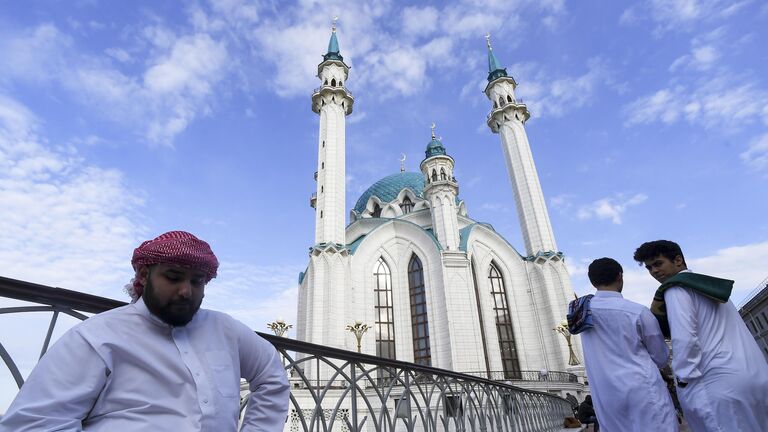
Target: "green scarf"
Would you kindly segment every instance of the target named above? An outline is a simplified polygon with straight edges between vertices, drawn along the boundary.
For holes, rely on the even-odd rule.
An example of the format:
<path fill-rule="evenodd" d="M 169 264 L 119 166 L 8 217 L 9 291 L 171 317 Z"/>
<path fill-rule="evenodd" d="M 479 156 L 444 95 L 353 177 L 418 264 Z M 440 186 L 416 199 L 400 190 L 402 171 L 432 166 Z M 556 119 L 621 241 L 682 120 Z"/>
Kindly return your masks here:
<path fill-rule="evenodd" d="M 726 303 L 730 297 L 734 281 L 690 272 L 681 272 L 667 279 L 660 285 L 655 294 L 650 309 L 659 322 L 661 330 L 664 336 L 670 338 L 670 330 L 668 321 L 664 297 L 664 293 L 669 287 L 680 286 L 689 288 L 706 297 L 721 303 Z"/>

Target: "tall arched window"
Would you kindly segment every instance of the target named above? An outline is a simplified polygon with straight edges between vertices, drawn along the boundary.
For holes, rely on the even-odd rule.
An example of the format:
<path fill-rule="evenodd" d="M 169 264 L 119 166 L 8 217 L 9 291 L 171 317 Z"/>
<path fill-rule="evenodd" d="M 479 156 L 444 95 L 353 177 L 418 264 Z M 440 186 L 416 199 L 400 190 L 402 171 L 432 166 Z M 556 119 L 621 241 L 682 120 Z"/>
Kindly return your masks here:
<path fill-rule="evenodd" d="M 376 319 L 375 326 L 376 348 L 376 355 L 384 358 L 395 359 L 395 342 L 391 277 L 391 273 L 389 268 L 383 258 L 379 258 L 374 273 L 375 284 L 374 288 L 375 310 L 375 315 Z"/>
<path fill-rule="evenodd" d="M 437 175 L 436 170 L 433 169 L 432 172 L 432 181 L 437 181 L 438 179 Z"/>
<path fill-rule="evenodd" d="M 401 205 L 400 206 L 404 215 L 411 212 L 413 208 L 413 202 L 406 195 L 402 201 Z"/>
<path fill-rule="evenodd" d="M 447 180 L 447 176 L 444 169 L 442 168 L 441 167 L 440 174 L 440 179 L 443 180 Z"/>
<path fill-rule="evenodd" d="M 492 261 L 488 276 L 491 287 L 491 293 L 493 297 L 496 327 L 499 339 L 499 343 L 504 377 L 508 379 L 520 378 L 520 371 L 519 362 L 516 349 L 512 324 L 508 306 L 506 292 L 503 278 L 496 264 Z"/>
<path fill-rule="evenodd" d="M 423 268 L 420 260 L 416 254 L 412 254 L 408 269 L 408 274 L 410 298 L 414 356 L 414 363 L 429 366 L 431 365 L 431 354 L 429 337 L 428 318 L 427 314 Z"/>

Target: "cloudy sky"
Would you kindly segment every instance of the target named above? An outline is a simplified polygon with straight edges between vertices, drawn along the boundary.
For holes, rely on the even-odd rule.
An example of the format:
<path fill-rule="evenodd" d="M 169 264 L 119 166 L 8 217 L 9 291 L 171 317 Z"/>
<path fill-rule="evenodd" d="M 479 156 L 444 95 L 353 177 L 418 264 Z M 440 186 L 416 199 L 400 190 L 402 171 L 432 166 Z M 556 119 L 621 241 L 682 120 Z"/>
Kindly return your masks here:
<path fill-rule="evenodd" d="M 294 321 L 297 275 L 305 268 L 314 231 L 308 199 L 315 187 L 318 117 L 310 110 L 310 95 L 319 82 L 314 74 L 328 43 L 331 17 L 338 14 L 340 49 L 351 69 L 348 85 L 357 100 L 347 128 L 347 208 L 373 182 L 398 170 L 400 153 L 407 154 L 407 169 L 417 172 L 433 121 L 456 165 L 456 175 L 471 218 L 490 223 L 520 250 L 524 250 L 498 138 L 484 124 L 491 103 L 484 96 L 487 61 L 484 34 L 490 31 L 497 57 L 519 84 L 518 93 L 533 113 L 527 129 L 558 244 L 567 257 L 577 293 L 589 292 L 584 269 L 593 258 L 610 255 L 626 266 L 627 296 L 647 305 L 655 283 L 631 260 L 633 249 L 646 240 L 666 238 L 681 242 L 692 269 L 737 280 L 733 299 L 737 304 L 768 275 L 768 30 L 768 6 L 760 1 L 674 0 L 616 2 L 541 0 L 469 0 L 446 3 L 413 2 L 220 0 L 111 2 L 95 0 L 50 1 L 2 2 L 0 20 L 0 275 L 127 300 L 121 289 L 131 276 L 129 261 L 132 249 L 141 241 L 172 229 L 188 230 L 209 241 L 222 261 L 220 277 L 208 286 L 206 305 L 230 312 L 257 330 L 279 315 Z M 20 332 L 17 338 L 1 333 L 10 351 L 22 352 L 41 343 Z M 0 386 L 12 384 L 0 367 Z M 0 315 L 2 328 L 18 322 Z"/>

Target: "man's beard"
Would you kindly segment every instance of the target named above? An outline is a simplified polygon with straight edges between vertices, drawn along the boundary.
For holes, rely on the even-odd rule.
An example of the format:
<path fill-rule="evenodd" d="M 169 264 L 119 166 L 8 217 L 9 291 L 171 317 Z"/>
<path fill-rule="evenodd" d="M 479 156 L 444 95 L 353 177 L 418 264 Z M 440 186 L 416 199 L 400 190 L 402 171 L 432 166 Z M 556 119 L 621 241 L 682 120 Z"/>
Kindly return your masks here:
<path fill-rule="evenodd" d="M 202 298 L 197 303 L 192 299 L 170 301 L 165 305 L 161 305 L 159 300 L 156 296 L 149 276 L 142 296 L 149 311 L 166 323 L 172 326 L 184 326 L 190 322 L 201 306 Z"/>

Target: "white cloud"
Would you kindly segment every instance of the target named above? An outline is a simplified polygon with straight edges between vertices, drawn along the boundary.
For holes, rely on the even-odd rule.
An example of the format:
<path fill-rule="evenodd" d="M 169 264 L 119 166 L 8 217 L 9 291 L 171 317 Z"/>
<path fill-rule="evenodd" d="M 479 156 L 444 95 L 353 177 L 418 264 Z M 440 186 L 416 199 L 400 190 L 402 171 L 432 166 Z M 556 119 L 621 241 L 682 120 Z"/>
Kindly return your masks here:
<path fill-rule="evenodd" d="M 0 81 L 32 81 L 39 85 L 60 85 L 82 104 L 94 109 L 98 114 L 125 125 L 147 124 L 142 134 L 149 142 L 171 146 L 173 141 L 195 118 L 208 112 L 216 96 L 214 89 L 224 78 L 230 61 L 224 43 L 216 41 L 209 34 L 199 34 L 177 37 L 170 31 L 160 26 L 145 27 L 141 32 L 142 37 L 152 44 L 151 52 L 142 58 L 148 68 L 133 75 L 116 68 L 112 58 L 127 62 L 131 56 L 123 49 L 109 49 L 104 56 L 98 57 L 79 52 L 69 37 L 50 24 L 3 36 L 0 48 L 5 54 L 0 62 Z"/>
<path fill-rule="evenodd" d="M 624 106 L 623 110 L 626 118 L 626 125 L 644 124 L 658 122 L 669 124 L 684 120 L 706 128 L 737 129 L 747 124 L 762 120 L 765 121 L 768 110 L 768 91 L 760 87 L 757 81 L 746 81 L 729 74 L 724 74 L 713 77 L 703 77 L 684 85 L 677 85 L 661 89 L 649 95 L 643 96 Z"/>
<path fill-rule="evenodd" d="M 582 206 L 577 213 L 578 218 L 584 220 L 594 218 L 611 220 L 612 224 L 620 225 L 622 222 L 622 218 L 628 207 L 639 205 L 647 200 L 647 195 L 640 193 L 628 198 L 624 198 L 621 194 L 613 198 L 605 198 L 595 201 L 591 204 Z"/>
<path fill-rule="evenodd" d="M 270 266 L 260 266 L 244 263 L 234 263 L 223 260 L 217 277 L 206 288 L 204 307 L 225 312 L 235 317 L 256 331 L 267 332 L 266 324 L 282 317 L 287 323 L 296 325 L 296 319 L 298 295 L 298 274 L 306 268 L 298 265 Z M 295 327 L 289 334 L 294 333 Z"/>
<path fill-rule="evenodd" d="M 635 24 L 644 19 L 648 19 L 655 23 L 654 33 L 658 35 L 667 31 L 688 31 L 696 28 L 696 24 L 703 22 L 710 22 L 729 17 L 742 10 L 754 1 L 750 0 L 735 1 L 729 0 L 648 0 L 639 4 L 635 4 L 623 12 L 619 20 L 620 24 Z"/>
<path fill-rule="evenodd" d="M 142 218 L 138 211 L 143 206 L 143 198 L 128 186 L 120 172 L 88 165 L 73 148 L 53 146 L 38 134 L 38 121 L 27 108 L 10 98 L 0 95 L 0 203 L 0 263 L 13 263 L 2 270 L 5 276 L 94 293 L 115 296 L 115 290 L 122 286 L 130 273 L 126 261 L 140 234 L 145 230 L 141 223 Z"/>
<path fill-rule="evenodd" d="M 768 134 L 764 134 L 752 141 L 747 150 L 739 155 L 743 162 L 753 169 L 758 170 L 768 170 Z"/>
<path fill-rule="evenodd" d="M 508 69 L 517 81 L 521 83 L 517 90 L 517 94 L 530 108 L 534 117 L 552 116 L 557 117 L 564 115 L 569 111 L 589 105 L 595 98 L 595 94 L 601 85 L 612 84 L 611 74 L 605 61 L 599 58 L 592 58 L 587 61 L 587 70 L 584 74 L 575 76 L 553 76 L 534 63 L 518 63 Z"/>
<path fill-rule="evenodd" d="M 439 13 L 437 9 L 431 6 L 420 8 L 422 7 L 409 6 L 404 9 L 402 13 L 403 33 L 417 37 L 420 36 L 427 36 L 435 31 L 437 28 Z"/>

